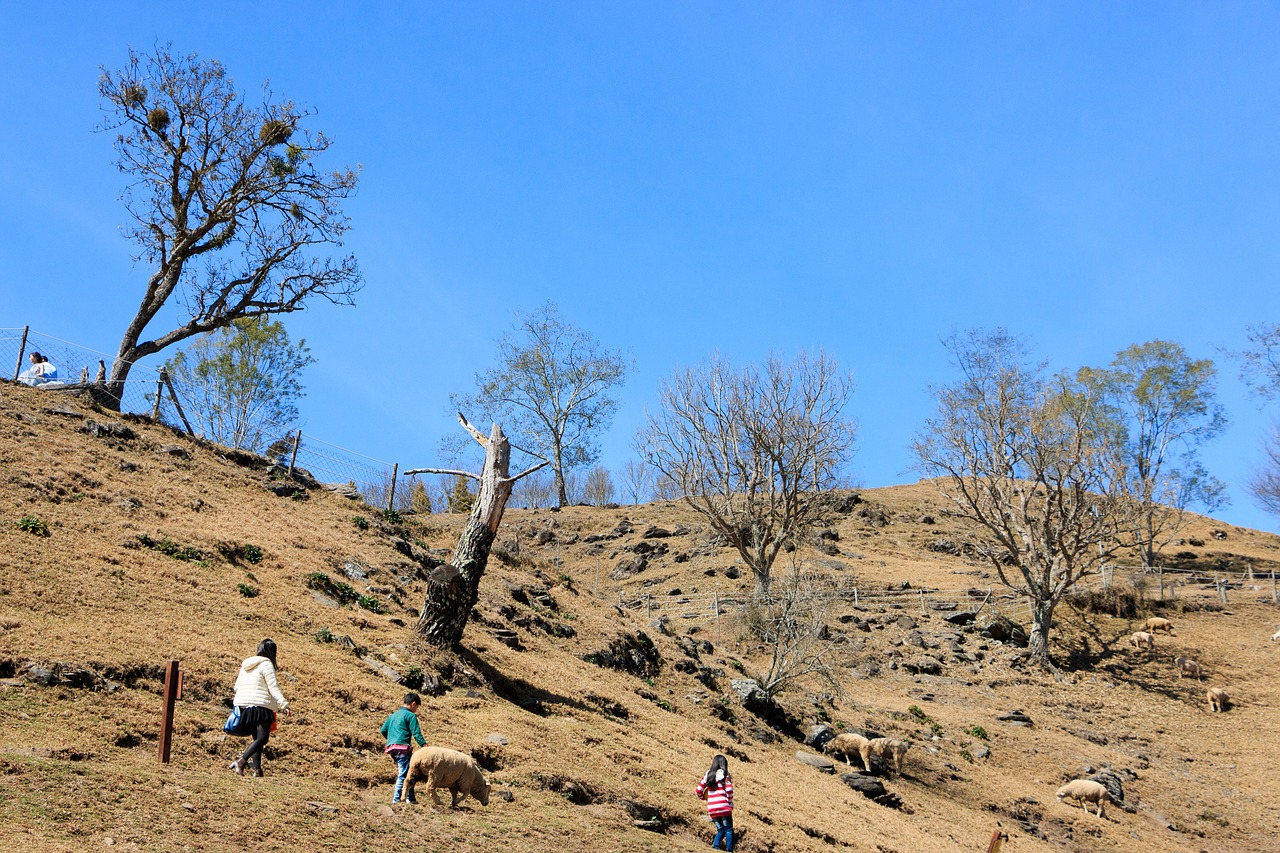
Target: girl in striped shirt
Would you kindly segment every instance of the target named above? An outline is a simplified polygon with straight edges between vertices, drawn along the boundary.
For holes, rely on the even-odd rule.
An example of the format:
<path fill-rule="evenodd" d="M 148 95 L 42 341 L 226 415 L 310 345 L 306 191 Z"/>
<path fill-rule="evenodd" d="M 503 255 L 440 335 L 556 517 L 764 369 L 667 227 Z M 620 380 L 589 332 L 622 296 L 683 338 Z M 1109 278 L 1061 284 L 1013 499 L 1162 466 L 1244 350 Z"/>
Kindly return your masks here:
<path fill-rule="evenodd" d="M 733 783 L 727 767 L 727 760 L 724 755 L 717 754 L 713 759 L 710 768 L 695 789 L 696 796 L 706 801 L 709 815 L 717 830 L 711 846 L 715 849 L 720 849 L 720 843 L 723 838 L 725 851 L 733 851 L 733 824 L 732 820 L 733 800 Z"/>

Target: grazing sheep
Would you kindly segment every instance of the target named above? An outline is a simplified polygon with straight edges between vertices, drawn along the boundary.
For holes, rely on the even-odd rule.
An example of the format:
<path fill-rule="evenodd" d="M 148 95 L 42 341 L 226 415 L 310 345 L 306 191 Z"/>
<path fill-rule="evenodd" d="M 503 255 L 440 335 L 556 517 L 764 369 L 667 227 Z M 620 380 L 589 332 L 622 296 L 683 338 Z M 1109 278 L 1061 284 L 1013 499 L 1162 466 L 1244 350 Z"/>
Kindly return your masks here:
<path fill-rule="evenodd" d="M 1210 708 L 1211 712 L 1224 712 L 1229 702 L 1229 696 L 1222 688 L 1214 687 L 1208 690 L 1206 695 Z"/>
<path fill-rule="evenodd" d="M 1203 674 L 1203 670 L 1202 666 L 1192 659 L 1180 656 L 1175 659 L 1174 663 L 1178 670 L 1180 678 L 1189 675 L 1194 675 L 1197 679 L 1201 679 Z"/>
<path fill-rule="evenodd" d="M 869 743 L 868 739 L 860 735 L 852 733 L 843 733 L 832 738 L 824 747 L 824 751 L 832 755 L 841 754 L 849 767 L 853 766 L 849 756 L 852 754 L 861 756 L 864 745 Z"/>
<path fill-rule="evenodd" d="M 1278 630 L 1272 635 L 1271 640 L 1274 641 L 1280 640 L 1280 629 L 1276 629 Z"/>
<path fill-rule="evenodd" d="M 452 793 L 451 807 L 455 807 L 470 794 L 483 805 L 488 806 L 491 787 L 470 756 L 450 749 L 430 746 L 418 748 L 413 754 L 406 780 L 405 795 L 411 802 L 415 800 L 414 794 L 416 782 L 424 780 L 435 805 L 442 805 L 436 790 L 443 787 Z"/>
<path fill-rule="evenodd" d="M 1129 643 L 1132 647 L 1140 649 L 1143 648 L 1152 649 L 1154 644 L 1154 635 L 1150 633 L 1141 631 L 1132 633 L 1129 639 Z"/>
<path fill-rule="evenodd" d="M 1105 786 L 1098 782 L 1085 779 L 1076 779 L 1058 789 L 1056 796 L 1060 803 L 1066 798 L 1076 800 L 1084 811 L 1088 812 L 1087 803 L 1096 803 L 1098 808 L 1097 813 L 1099 817 L 1105 818 L 1105 802 L 1111 798 Z"/>
<path fill-rule="evenodd" d="M 879 760 L 885 765 L 887 773 L 891 776 L 901 776 L 905 755 L 910 746 L 908 742 L 891 738 L 876 738 L 865 743 L 860 750 L 861 757 L 867 773 L 872 773 L 870 760 L 873 756 Z"/>

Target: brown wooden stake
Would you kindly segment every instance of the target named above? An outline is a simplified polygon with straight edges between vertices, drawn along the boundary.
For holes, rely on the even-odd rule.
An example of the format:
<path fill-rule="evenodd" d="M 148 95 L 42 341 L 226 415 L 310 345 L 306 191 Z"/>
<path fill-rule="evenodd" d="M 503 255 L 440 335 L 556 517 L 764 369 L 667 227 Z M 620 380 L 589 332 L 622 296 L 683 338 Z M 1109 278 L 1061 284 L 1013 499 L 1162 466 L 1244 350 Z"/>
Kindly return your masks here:
<path fill-rule="evenodd" d="M 291 479 L 294 473 L 296 459 L 300 445 L 301 433 L 300 429 L 296 431 L 288 469 L 288 475 Z"/>
<path fill-rule="evenodd" d="M 189 435 L 194 435 L 194 431 L 191 426 L 183 410 L 166 371 L 162 367 L 161 372 L 161 378 L 168 390 L 171 398 L 180 417 Z"/>
<path fill-rule="evenodd" d="M 386 509 L 389 511 L 393 509 L 393 505 L 396 487 L 396 481 L 398 474 L 398 462 L 393 464 L 393 469 L 387 505 Z"/>
<path fill-rule="evenodd" d="M 995 830 L 992 835 L 987 849 L 987 853 L 997 853 L 1000 849 L 1004 835 L 1000 830 Z"/>
<path fill-rule="evenodd" d="M 25 353 L 25 348 L 28 336 L 29 326 L 24 326 L 23 328 L 19 350 L 16 362 L 13 376 L 13 380 L 16 381 L 21 372 L 22 363 Z"/>
<path fill-rule="evenodd" d="M 168 763 L 170 759 L 175 703 L 180 694 L 181 677 L 179 671 L 179 661 L 170 659 L 165 668 L 164 698 L 158 748 L 158 756 L 161 763 Z"/>

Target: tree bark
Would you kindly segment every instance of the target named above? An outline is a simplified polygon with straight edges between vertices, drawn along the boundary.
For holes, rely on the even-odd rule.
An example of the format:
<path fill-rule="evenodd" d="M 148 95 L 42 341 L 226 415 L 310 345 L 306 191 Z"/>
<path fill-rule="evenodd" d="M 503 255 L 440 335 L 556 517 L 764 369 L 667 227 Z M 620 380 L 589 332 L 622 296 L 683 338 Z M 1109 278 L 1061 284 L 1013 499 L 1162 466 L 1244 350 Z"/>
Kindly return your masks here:
<path fill-rule="evenodd" d="M 1031 662 L 1045 668 L 1050 667 L 1051 663 L 1049 655 L 1049 636 L 1052 625 L 1052 616 L 1056 603 L 1052 601 L 1033 601 L 1033 624 L 1029 633 L 1028 646 Z"/>
<path fill-rule="evenodd" d="M 543 463 L 514 477 L 508 477 L 511 447 L 499 424 L 494 424 L 487 439 L 458 414 L 459 421 L 485 449 L 484 466 L 479 476 L 480 488 L 451 561 L 432 572 L 428 580 L 428 589 L 417 625 L 417 633 L 437 648 L 453 649 L 460 643 L 472 609 L 478 598 L 479 585 L 486 568 L 489 555 L 515 482 L 547 464 Z M 441 469 L 416 469 L 405 472 L 406 476 L 421 473 L 441 473 Z"/>

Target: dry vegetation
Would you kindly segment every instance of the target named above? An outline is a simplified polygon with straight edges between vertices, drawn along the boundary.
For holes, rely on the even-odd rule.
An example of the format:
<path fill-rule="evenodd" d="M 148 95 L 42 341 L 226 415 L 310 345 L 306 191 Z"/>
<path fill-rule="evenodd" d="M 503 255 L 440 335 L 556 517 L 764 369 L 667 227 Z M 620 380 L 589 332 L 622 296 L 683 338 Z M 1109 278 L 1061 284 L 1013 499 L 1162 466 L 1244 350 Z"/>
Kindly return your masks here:
<path fill-rule="evenodd" d="M 739 850 L 977 850 L 1000 828 L 1010 835 L 1003 850 L 1274 850 L 1280 802 L 1276 789 L 1274 630 L 1280 619 L 1267 580 L 1233 588 L 1226 607 L 1194 585 L 1178 590 L 1178 602 L 1157 606 L 1153 580 L 1135 616 L 1060 610 L 1055 657 L 1066 665 L 1062 682 L 1023 667 L 1015 649 L 951 627 L 909 594 L 892 606 L 866 595 L 891 588 L 986 589 L 992 580 L 963 553 L 965 533 L 945 517 L 928 484 L 866 490 L 826 521 L 838 538 L 803 548 L 786 563 L 861 590 L 861 607 L 844 601 L 829 614 L 832 637 L 848 660 L 839 696 L 817 683 L 781 695 L 790 723 L 772 727 L 742 707 L 729 681 L 761 661 L 732 606 L 713 621 L 705 596 L 741 596 L 751 576 L 731 577 L 736 557 L 679 504 L 509 512 L 460 656 L 433 653 L 415 646 L 412 627 L 427 567 L 447 554 L 461 516 L 417 516 L 394 524 L 363 504 L 315 487 L 291 498 L 262 465 L 143 422 L 122 422 L 55 393 L 4 386 L 0 399 L 0 848 L 31 850 L 403 849 L 590 851 L 698 850 L 712 832 L 691 787 L 716 751 L 728 753 L 738 793 Z M 394 765 L 382 754 L 377 729 L 406 689 L 388 679 L 387 670 L 441 684 L 419 713 L 430 742 L 474 753 L 488 766 L 495 791 L 489 808 L 387 807 Z M 266 635 L 279 641 L 283 688 L 295 710 L 269 745 L 265 779 L 237 778 L 223 768 L 245 741 L 221 733 L 236 664 Z M 885 782 L 903 807 L 881 806 L 794 757 L 804 746 L 791 736 L 817 722 L 908 738 L 913 743 L 902 779 Z M 1176 551 L 1183 565 L 1269 571 L 1280 557 L 1278 538 L 1200 518 Z M 1062 781 L 1107 765 L 1127 771 L 1126 803 L 1101 820 L 1052 798 Z M 660 661 L 653 676 L 627 674 L 583 661 L 624 635 L 642 633 L 653 641 Z M 162 664 L 178 658 L 185 675 L 170 765 L 156 761 Z M 1154 651 L 1129 649 L 1128 635 L 1153 611 L 1175 621 L 1177 637 L 1158 637 Z M 307 585 L 317 571 L 346 584 L 384 613 L 337 603 Z M 656 548 L 642 572 L 620 581 L 608 576 L 644 542 Z M 1182 653 L 1207 666 L 1207 680 L 1177 679 L 1171 661 Z M 1210 714 L 1203 691 L 1223 685 L 1234 700 L 1229 713 Z M 910 674 L 907 665 L 927 654 L 940 664 L 938 675 Z M 1026 712 L 1031 728 L 997 720 L 1011 710 Z M 662 833 L 634 825 L 650 812 L 658 812 Z M 87 421 L 128 426 L 93 435 Z M 617 608 L 647 592 L 649 606 Z M 676 535 L 644 539 L 652 525 Z"/>

